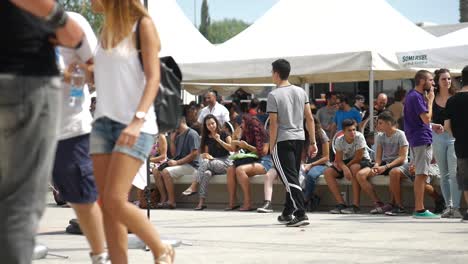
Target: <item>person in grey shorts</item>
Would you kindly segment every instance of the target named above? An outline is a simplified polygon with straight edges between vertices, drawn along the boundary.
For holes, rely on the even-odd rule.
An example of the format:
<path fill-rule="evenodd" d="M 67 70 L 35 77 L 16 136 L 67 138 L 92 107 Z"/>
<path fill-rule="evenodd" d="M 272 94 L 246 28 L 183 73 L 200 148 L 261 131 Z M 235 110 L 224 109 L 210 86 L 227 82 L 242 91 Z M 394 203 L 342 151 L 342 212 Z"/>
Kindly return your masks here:
<path fill-rule="evenodd" d="M 444 126 L 455 138 L 455 150 L 457 157 L 457 181 L 460 189 L 464 191 L 465 200 L 468 204 L 468 126 L 468 122 L 466 122 L 466 115 L 468 108 L 468 65 L 462 71 L 462 80 L 463 86 L 461 90 L 447 101 L 446 108 L 446 113 L 448 118 L 445 122 Z M 468 209 L 464 215 L 462 221 L 468 221 Z"/>
<path fill-rule="evenodd" d="M 430 126 L 434 97 L 434 80 L 433 76 L 429 71 L 421 70 L 415 74 L 415 81 L 416 87 L 408 93 L 405 100 L 404 117 L 404 121 L 405 133 L 414 159 L 411 162 L 415 165 L 416 175 L 414 186 L 415 210 L 413 217 L 422 219 L 441 218 L 424 208 L 424 191 L 426 178 L 428 177 L 430 163 L 432 159 L 432 131 Z"/>
<path fill-rule="evenodd" d="M 0 50 L 0 201 L 0 263 L 21 264 L 31 263 L 34 246 L 34 237 L 45 206 L 46 193 L 54 157 L 57 138 L 58 120 L 60 120 L 60 86 L 59 73 L 56 62 L 54 46 L 49 40 L 49 36 L 55 36 L 57 42 L 64 46 L 75 47 L 81 41 L 83 34 L 82 30 L 74 21 L 70 20 L 60 5 L 52 0 L 30 1 L 0 1 L 0 33 L 3 37 Z"/>
<path fill-rule="evenodd" d="M 409 163 L 405 163 L 404 165 L 395 168 L 391 171 L 390 176 L 390 185 L 391 195 L 393 199 L 393 207 L 391 211 L 385 212 L 385 215 L 391 216 L 395 216 L 404 215 L 407 213 L 402 203 L 401 194 L 401 181 L 407 178 L 412 182 L 414 182 L 416 177 L 415 174 L 415 166 Z M 424 188 L 426 194 L 427 194 L 434 200 L 435 206 L 434 212 L 439 213 L 445 208 L 445 203 L 442 195 L 437 192 L 433 185 L 434 180 L 439 177 L 440 174 L 439 169 L 436 163 L 431 163 L 429 167 L 428 173 L 428 177 L 426 179 Z"/>

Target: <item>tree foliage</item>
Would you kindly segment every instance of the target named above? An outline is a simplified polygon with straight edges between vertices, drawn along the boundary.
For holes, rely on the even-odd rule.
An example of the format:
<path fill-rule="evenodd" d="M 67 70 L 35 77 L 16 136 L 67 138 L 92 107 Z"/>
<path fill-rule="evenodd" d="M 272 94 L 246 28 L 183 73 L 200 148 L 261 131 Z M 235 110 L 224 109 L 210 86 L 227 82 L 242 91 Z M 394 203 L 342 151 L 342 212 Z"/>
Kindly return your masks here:
<path fill-rule="evenodd" d="M 251 25 L 241 20 L 233 19 L 225 19 L 220 21 L 215 21 L 210 25 L 209 29 L 209 33 L 207 38 L 211 43 L 216 44 L 222 43 L 228 40 L 244 30 Z"/>
<path fill-rule="evenodd" d="M 209 13 L 209 9 L 207 0 L 203 0 L 202 6 L 201 9 L 201 20 L 199 28 L 200 33 L 207 38 L 208 38 L 209 34 L 209 30 L 211 21 Z"/>
<path fill-rule="evenodd" d="M 460 22 L 468 22 L 468 0 L 460 0 L 459 6 L 460 16 Z"/>
<path fill-rule="evenodd" d="M 98 35 L 103 23 L 103 16 L 99 14 L 95 14 L 91 9 L 91 1 L 87 0 L 61 0 L 61 2 L 64 6 L 66 11 L 72 11 L 80 14 L 87 19 L 96 34 Z"/>

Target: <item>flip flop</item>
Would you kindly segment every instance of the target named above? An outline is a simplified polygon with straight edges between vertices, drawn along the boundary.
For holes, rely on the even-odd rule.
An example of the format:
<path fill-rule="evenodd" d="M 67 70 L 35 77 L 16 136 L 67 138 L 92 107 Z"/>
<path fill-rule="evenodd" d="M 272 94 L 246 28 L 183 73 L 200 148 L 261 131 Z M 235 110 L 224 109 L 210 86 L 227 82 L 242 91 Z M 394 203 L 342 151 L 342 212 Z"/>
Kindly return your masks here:
<path fill-rule="evenodd" d="M 183 192 L 182 191 L 182 195 L 186 196 L 190 196 L 196 194 L 197 194 L 197 192 L 192 190 L 190 187 L 187 189 Z"/>
<path fill-rule="evenodd" d="M 200 206 L 202 207 L 195 207 L 194 210 L 199 211 L 206 209 L 208 207 L 205 205 Z"/>
<path fill-rule="evenodd" d="M 242 212 L 247 212 L 254 211 L 257 209 L 255 208 L 239 208 L 239 211 Z"/>
<path fill-rule="evenodd" d="M 235 205 L 237 206 L 229 207 L 225 208 L 224 211 L 232 211 L 240 208 L 240 205 Z"/>

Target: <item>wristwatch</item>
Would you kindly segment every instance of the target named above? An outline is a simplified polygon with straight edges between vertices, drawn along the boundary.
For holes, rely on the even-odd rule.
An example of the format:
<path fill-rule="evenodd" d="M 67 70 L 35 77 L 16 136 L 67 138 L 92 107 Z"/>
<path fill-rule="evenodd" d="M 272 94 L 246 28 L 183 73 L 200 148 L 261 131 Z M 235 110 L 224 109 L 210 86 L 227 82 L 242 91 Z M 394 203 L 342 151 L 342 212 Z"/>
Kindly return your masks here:
<path fill-rule="evenodd" d="M 145 120 L 146 114 L 145 112 L 139 111 L 135 113 L 135 117 L 140 120 Z"/>

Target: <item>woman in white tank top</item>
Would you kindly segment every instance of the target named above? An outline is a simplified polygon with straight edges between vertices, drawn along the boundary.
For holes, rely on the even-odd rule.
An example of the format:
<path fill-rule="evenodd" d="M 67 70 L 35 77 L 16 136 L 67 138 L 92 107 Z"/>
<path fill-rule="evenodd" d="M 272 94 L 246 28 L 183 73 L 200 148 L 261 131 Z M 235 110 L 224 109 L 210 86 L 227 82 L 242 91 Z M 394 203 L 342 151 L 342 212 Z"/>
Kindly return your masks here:
<path fill-rule="evenodd" d="M 158 132 L 153 104 L 158 91 L 160 76 L 158 57 L 160 46 L 159 36 L 149 15 L 139 0 L 91 0 L 94 12 L 102 12 L 105 18 L 99 45 L 96 52 L 94 69 L 97 98 L 97 102 L 90 142 L 90 151 L 92 156 L 96 181 L 102 203 L 104 224 L 108 249 L 112 263 L 127 263 L 127 229 L 131 230 L 149 246 L 157 263 L 173 263 L 174 251 L 171 247 L 162 243 L 156 230 L 136 206 L 127 202 L 127 197 L 132 181 L 143 162 L 147 159 L 154 140 L 154 135 Z M 138 21 L 140 21 L 140 36 L 144 69 L 142 69 L 135 46 L 135 29 Z"/>

